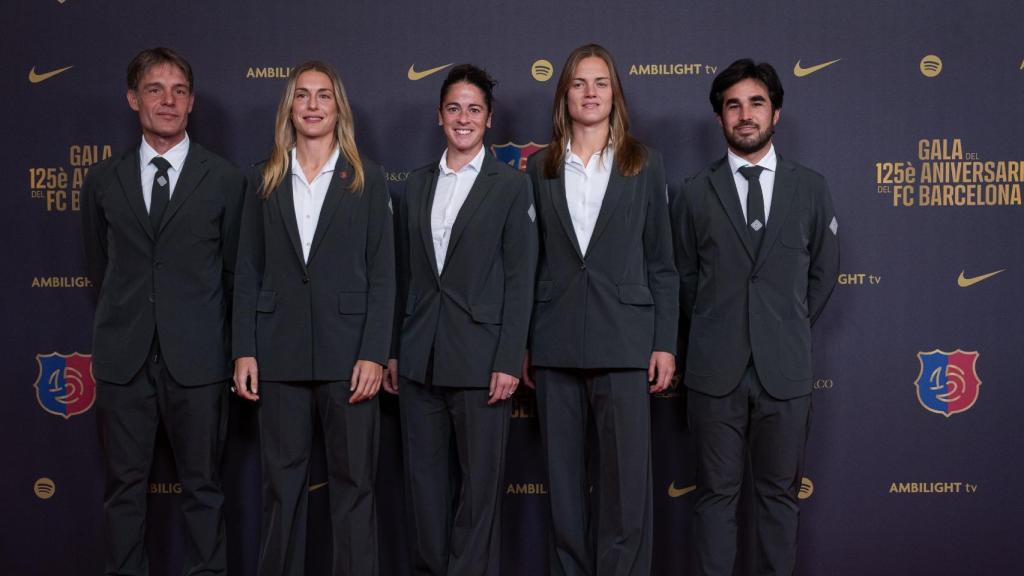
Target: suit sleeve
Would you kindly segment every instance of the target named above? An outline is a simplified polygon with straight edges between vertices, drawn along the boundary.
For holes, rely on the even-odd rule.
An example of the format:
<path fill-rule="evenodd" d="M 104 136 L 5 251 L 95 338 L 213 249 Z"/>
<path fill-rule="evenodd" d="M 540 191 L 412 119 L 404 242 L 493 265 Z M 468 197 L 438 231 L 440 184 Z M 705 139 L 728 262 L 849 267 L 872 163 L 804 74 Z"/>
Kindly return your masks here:
<path fill-rule="evenodd" d="M 502 260 L 504 267 L 504 299 L 499 343 L 492 371 L 519 376 L 522 369 L 523 358 L 525 354 L 533 304 L 535 278 L 538 255 L 538 236 L 532 187 L 529 177 L 516 173 L 516 196 L 507 215 L 502 234 Z"/>
<path fill-rule="evenodd" d="M 233 297 L 241 221 L 247 189 L 246 179 L 231 165 L 224 182 L 225 210 L 221 221 L 222 255 L 223 266 L 222 271 L 222 282 L 225 292 L 225 297 L 228 302 L 233 302 Z"/>
<path fill-rule="evenodd" d="M 839 264 L 838 222 L 835 215 L 832 199 L 827 182 L 822 178 L 818 192 L 815 197 L 815 211 L 814 230 L 810 249 L 811 255 L 809 271 L 807 300 L 810 321 L 813 325 L 829 299 L 837 281 Z"/>
<path fill-rule="evenodd" d="M 686 182 L 673 198 L 671 207 L 675 260 L 680 282 L 681 319 L 690 320 L 695 302 L 698 283 L 699 263 L 697 248 L 696 229 L 694 225 L 692 208 L 690 204 L 692 195 L 691 182 Z"/>
<path fill-rule="evenodd" d="M 102 206 L 100 195 L 102 188 L 101 166 L 98 166 L 90 170 L 83 184 L 81 196 L 81 213 L 82 235 L 86 267 L 86 273 L 92 284 L 94 297 L 100 293 L 108 261 L 107 230 L 107 221 Z"/>
<path fill-rule="evenodd" d="M 358 358 L 385 365 L 389 356 L 394 317 L 396 292 L 393 210 L 382 169 L 367 170 L 364 192 L 369 203 L 366 249 L 367 283 L 367 313 Z"/>
<path fill-rule="evenodd" d="M 236 259 L 235 257 L 232 321 L 232 358 L 256 356 L 256 309 L 263 276 L 265 261 L 265 250 L 262 209 L 264 201 L 258 196 L 262 180 L 255 169 L 248 179 L 240 217 Z"/>
<path fill-rule="evenodd" d="M 644 246 L 648 283 L 655 304 L 655 330 L 653 351 L 661 351 L 676 354 L 679 311 L 679 278 L 673 256 L 673 245 L 669 213 L 667 189 L 661 155 L 651 150 L 646 169 L 645 190 L 648 200 L 647 218 L 644 230 Z"/>
<path fill-rule="evenodd" d="M 396 276 L 396 294 L 393 326 L 389 358 L 396 359 L 400 358 L 401 330 L 404 319 L 404 313 L 408 296 L 411 270 L 410 265 L 408 227 L 408 205 L 407 200 L 411 185 L 407 182 L 406 191 L 396 203 L 396 212 L 394 219 L 396 223 L 395 236 Z"/>

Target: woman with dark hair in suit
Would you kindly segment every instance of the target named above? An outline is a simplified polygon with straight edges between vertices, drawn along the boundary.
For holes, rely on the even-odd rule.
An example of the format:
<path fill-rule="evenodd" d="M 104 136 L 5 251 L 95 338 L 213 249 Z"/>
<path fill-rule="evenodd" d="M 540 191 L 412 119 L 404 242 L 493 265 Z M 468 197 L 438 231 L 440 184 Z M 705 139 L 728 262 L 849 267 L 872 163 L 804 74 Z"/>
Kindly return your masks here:
<path fill-rule="evenodd" d="M 537 255 L 537 234 L 529 178 L 488 154 L 482 141 L 492 118 L 492 80 L 485 71 L 469 64 L 452 68 L 442 87 L 437 119 L 448 142 L 441 159 L 410 173 L 400 210 L 397 235 L 399 306 L 405 315 L 397 318 L 384 390 L 400 395 L 412 571 L 418 575 L 471 575 L 498 574 L 500 565 L 501 522 L 500 511 L 511 398 L 518 384 L 526 345 Z M 460 492 L 454 496 L 450 470 L 455 459 L 461 474 Z M 453 436 L 456 454 L 450 454 Z"/>
<path fill-rule="evenodd" d="M 333 538 L 333 574 L 376 575 L 378 551 L 374 495 L 379 425 L 376 399 L 389 349 L 395 299 L 394 240 L 389 198 L 381 169 L 359 154 L 354 141 L 352 112 L 337 72 L 322 62 L 308 62 L 293 68 L 277 113 L 275 139 L 271 159 L 255 168 L 243 213 L 234 299 L 233 344 L 235 361 L 234 390 L 241 398 L 260 401 L 259 416 L 263 478 L 263 521 L 258 573 L 263 576 L 305 573 L 308 475 L 315 413 L 319 413 L 325 440 Z"/>
<path fill-rule="evenodd" d="M 564 66 L 555 92 L 552 141 L 545 151 L 530 158 L 528 170 L 535 189 L 541 244 L 526 380 L 532 362 L 549 482 L 553 530 L 550 574 L 649 575 L 653 540 L 649 394 L 665 390 L 674 374 L 678 311 L 678 278 L 674 264 L 664 172 L 660 155 L 631 137 L 625 98 L 611 55 L 601 46 L 590 44 L 574 50 Z M 596 429 L 597 455 L 586 454 L 589 427 Z M 587 462 L 592 457 L 599 462 L 597 478 L 586 478 Z"/>

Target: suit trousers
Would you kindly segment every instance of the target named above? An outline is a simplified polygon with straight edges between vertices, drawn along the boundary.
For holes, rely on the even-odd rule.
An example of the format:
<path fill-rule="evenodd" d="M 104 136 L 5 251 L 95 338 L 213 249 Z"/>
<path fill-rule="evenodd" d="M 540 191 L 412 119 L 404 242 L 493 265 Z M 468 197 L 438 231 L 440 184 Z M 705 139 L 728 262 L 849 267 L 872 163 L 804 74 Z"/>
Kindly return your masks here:
<path fill-rule="evenodd" d="M 379 436 L 379 407 L 377 397 L 350 406 L 350 381 L 282 382 L 260 381 L 259 425 L 263 484 L 262 541 L 259 554 L 258 571 L 259 576 L 299 576 L 305 574 L 305 560 L 308 502 L 309 469 L 312 450 L 315 416 L 319 413 L 325 443 L 332 535 L 333 564 L 332 575 L 371 576 L 378 574 L 378 549 L 374 486 L 376 474 Z"/>
<path fill-rule="evenodd" d="M 588 575 L 647 576 L 651 572 L 653 537 L 652 480 L 650 429 L 650 401 L 646 370 L 592 370 L 539 368 L 535 369 L 538 409 L 548 474 L 553 533 L 549 572 L 553 576 Z M 597 454 L 588 454 L 588 430 L 595 429 Z M 597 471 L 595 479 L 587 478 L 588 466 Z M 597 462 L 589 462 L 595 455 Z"/>
<path fill-rule="evenodd" d="M 479 576 L 499 573 L 501 560 L 501 511 L 506 448 L 509 429 L 510 401 L 503 401 L 488 407 L 489 389 L 443 387 L 402 378 L 399 394 L 405 464 L 406 496 L 409 525 L 412 573 L 416 575 L 449 576 Z M 458 460 L 458 472 L 453 474 L 452 448 Z"/>
<path fill-rule="evenodd" d="M 798 493 L 801 483 L 802 466 L 811 410 L 811 394 L 787 400 L 776 400 L 764 390 L 754 366 L 749 365 L 736 388 L 724 397 L 716 397 L 690 390 L 687 397 L 690 428 L 696 443 L 697 467 L 697 488 L 693 516 L 696 567 L 695 574 L 703 576 L 732 576 L 737 546 L 737 505 L 744 476 L 745 466 L 749 460 L 754 486 L 757 548 L 755 565 L 757 575 L 791 575 L 795 571 L 798 521 Z"/>
<path fill-rule="evenodd" d="M 224 499 L 221 487 L 221 468 L 228 413 L 227 382 L 196 386 L 184 386 L 173 378 L 164 364 L 158 341 L 155 337 L 144 365 L 126 385 L 98 381 L 97 414 L 106 469 L 104 512 L 107 575 L 146 575 L 149 571 L 145 542 L 147 490 L 158 426 L 162 420 L 173 451 L 177 474 L 182 487 L 182 510 L 187 536 L 184 575 L 226 574 L 225 528 L 222 513 Z"/>

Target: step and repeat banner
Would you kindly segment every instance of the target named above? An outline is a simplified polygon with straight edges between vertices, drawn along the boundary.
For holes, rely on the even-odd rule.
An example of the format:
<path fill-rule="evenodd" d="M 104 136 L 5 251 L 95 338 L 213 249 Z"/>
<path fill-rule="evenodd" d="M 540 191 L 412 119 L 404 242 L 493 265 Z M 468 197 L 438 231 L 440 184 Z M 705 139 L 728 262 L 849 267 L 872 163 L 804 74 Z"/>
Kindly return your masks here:
<path fill-rule="evenodd" d="M 775 140 L 778 153 L 818 170 L 829 179 L 842 230 L 841 271 L 831 302 L 814 328 L 815 364 L 812 428 L 802 483 L 799 575 L 978 575 L 1015 573 L 1024 562 L 1024 491 L 1020 487 L 1024 466 L 1024 315 L 1020 290 L 1024 273 L 1024 143 L 1024 51 L 1021 4 L 1015 1 L 779 2 L 660 0 L 645 2 L 478 2 L 188 1 L 6 0 L 0 7 L 0 141 L 2 356 L 0 515 L 0 574 L 99 574 L 102 570 L 101 506 L 103 477 L 96 426 L 90 350 L 93 301 L 80 244 L 81 183 L 92 165 L 140 142 L 139 124 L 126 103 L 125 65 L 141 49 L 164 44 L 182 53 L 194 66 L 197 96 L 189 136 L 244 168 L 268 156 L 275 110 L 291 66 L 308 59 L 322 59 L 338 67 L 353 104 L 359 148 L 384 165 L 393 196 L 401 196 L 408 171 L 439 159 L 444 141 L 436 116 L 439 88 L 449 64 L 469 61 L 485 67 L 499 82 L 487 144 L 499 158 L 519 167 L 550 139 L 552 92 L 565 57 L 575 46 L 598 41 L 616 56 L 637 138 L 663 152 L 673 194 L 684 178 L 725 153 L 723 138 L 707 98 L 714 73 L 741 56 L 771 62 L 779 70 L 787 94 Z M 548 552 L 546 488 L 534 398 L 525 390 L 515 397 L 504 506 L 503 574 L 544 575 Z M 656 516 L 655 574 L 686 574 L 692 550 L 688 531 L 694 486 L 693 452 L 685 418 L 685 382 L 653 398 Z M 233 400 L 224 470 L 231 573 L 254 574 L 259 537 L 260 479 L 255 407 Z M 382 574 L 407 573 L 397 401 L 382 398 L 382 435 L 378 491 Z M 151 474 L 147 542 L 153 574 L 179 574 L 185 542 L 178 509 L 181 489 L 164 439 Z M 309 574 L 328 574 L 330 551 L 324 464 L 318 460 L 310 478 Z M 753 534 L 740 529 L 746 547 L 739 568 L 748 569 Z"/>

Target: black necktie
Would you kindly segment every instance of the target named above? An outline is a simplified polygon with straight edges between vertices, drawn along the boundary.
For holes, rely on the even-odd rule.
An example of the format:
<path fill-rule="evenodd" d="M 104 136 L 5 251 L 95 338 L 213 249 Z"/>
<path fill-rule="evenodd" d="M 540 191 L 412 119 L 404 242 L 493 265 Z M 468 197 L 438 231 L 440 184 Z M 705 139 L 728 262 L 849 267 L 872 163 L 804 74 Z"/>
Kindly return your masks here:
<path fill-rule="evenodd" d="M 152 184 L 150 209 L 149 213 L 152 228 L 154 233 L 158 233 L 164 212 L 169 200 L 170 180 L 169 182 L 168 170 L 171 165 L 166 159 L 158 156 L 153 158 L 150 162 L 158 168 Z"/>
<path fill-rule="evenodd" d="M 746 166 L 739 168 L 740 173 L 748 180 L 748 189 L 746 205 L 748 232 L 752 241 L 755 255 L 759 251 L 765 228 L 764 201 L 759 179 L 760 174 L 765 169 L 760 166 Z"/>

